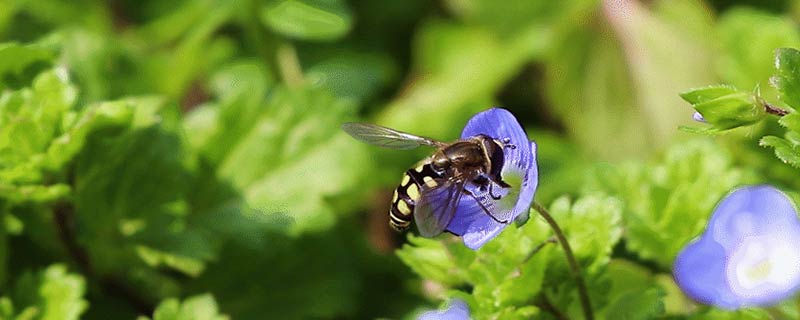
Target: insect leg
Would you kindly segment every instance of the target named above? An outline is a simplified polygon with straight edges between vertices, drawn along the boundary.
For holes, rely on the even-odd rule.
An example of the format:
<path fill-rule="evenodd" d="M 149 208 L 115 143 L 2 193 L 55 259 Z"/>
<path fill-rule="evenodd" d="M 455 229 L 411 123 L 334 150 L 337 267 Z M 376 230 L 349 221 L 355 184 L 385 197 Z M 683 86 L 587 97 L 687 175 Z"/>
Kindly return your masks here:
<path fill-rule="evenodd" d="M 499 223 L 506 224 L 507 224 L 511 221 L 508 220 L 502 220 L 504 221 L 499 220 L 491 214 L 490 210 L 488 210 L 480 200 L 470 191 L 464 188 L 463 192 L 470 196 L 475 200 L 485 213 L 489 216 L 495 221 Z"/>
<path fill-rule="evenodd" d="M 514 149 L 516 149 L 516 147 L 515 145 L 510 143 L 511 141 L 511 139 L 509 138 L 505 138 L 501 140 L 501 141 L 504 147 L 507 147 L 513 150 Z"/>
<path fill-rule="evenodd" d="M 489 194 L 492 199 L 496 200 L 500 200 L 502 197 L 502 195 L 497 195 L 497 196 L 493 194 L 493 183 L 489 182 Z"/>

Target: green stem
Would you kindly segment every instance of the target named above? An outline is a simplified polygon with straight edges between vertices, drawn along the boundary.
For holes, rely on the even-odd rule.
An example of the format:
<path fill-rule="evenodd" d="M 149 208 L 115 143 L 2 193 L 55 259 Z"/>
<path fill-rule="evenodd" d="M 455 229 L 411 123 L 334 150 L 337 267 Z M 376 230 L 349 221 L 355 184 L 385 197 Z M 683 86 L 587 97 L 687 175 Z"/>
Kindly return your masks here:
<path fill-rule="evenodd" d="M 532 206 L 547 222 L 553 230 L 559 242 L 563 249 L 570 268 L 570 272 L 576 284 L 581 305 L 586 320 L 594 320 L 592 310 L 587 289 L 578 264 L 575 258 L 571 248 L 563 232 L 557 223 L 545 208 L 538 203 L 534 202 Z"/>

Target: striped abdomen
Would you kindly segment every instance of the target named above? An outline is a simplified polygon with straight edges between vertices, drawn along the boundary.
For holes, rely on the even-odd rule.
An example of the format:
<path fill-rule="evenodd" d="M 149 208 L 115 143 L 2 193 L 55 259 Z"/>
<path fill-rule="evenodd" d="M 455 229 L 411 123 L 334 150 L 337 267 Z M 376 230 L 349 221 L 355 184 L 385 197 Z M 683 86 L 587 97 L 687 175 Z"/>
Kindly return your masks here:
<path fill-rule="evenodd" d="M 432 188 L 438 186 L 437 179 L 441 179 L 441 175 L 434 171 L 429 162 L 427 162 L 416 167 L 416 168 L 407 170 L 402 179 L 401 183 L 395 190 L 392 200 L 392 205 L 389 212 L 389 221 L 392 228 L 398 231 L 402 231 L 408 229 L 413 218 L 413 213 L 415 206 L 420 194 L 420 190 Z"/>

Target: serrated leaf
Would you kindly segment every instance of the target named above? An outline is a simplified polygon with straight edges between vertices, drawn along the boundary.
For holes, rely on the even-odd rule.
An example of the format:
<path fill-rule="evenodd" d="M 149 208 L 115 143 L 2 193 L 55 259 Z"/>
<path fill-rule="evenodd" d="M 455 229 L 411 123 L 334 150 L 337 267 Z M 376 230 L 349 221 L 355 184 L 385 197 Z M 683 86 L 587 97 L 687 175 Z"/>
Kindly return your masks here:
<path fill-rule="evenodd" d="M 465 281 L 457 273 L 460 268 L 455 262 L 448 251 L 447 247 L 440 241 L 409 235 L 408 239 L 408 243 L 403 245 L 401 249 L 396 251 L 397 256 L 416 273 L 423 278 L 433 280 L 445 284 L 455 286 Z"/>
<path fill-rule="evenodd" d="M 339 128 L 342 123 L 351 119 L 354 107 L 352 101 L 342 100 L 321 89 L 275 87 L 267 94 L 263 87 L 253 92 L 243 91 L 223 94 L 222 99 L 215 107 L 219 110 L 208 114 L 203 126 L 188 129 L 211 130 L 204 142 L 200 148 L 206 150 L 205 155 L 218 166 L 217 176 L 242 192 L 250 211 L 254 214 L 291 219 L 288 231 L 294 234 L 330 228 L 338 218 L 327 201 L 327 197 L 335 197 L 346 192 L 351 194 L 359 184 L 364 183 L 372 165 L 366 147 L 343 133 Z M 258 79 L 252 68 L 240 68 L 234 72 Z"/>
<path fill-rule="evenodd" d="M 612 249 L 620 239 L 622 234 L 622 202 L 612 197 L 606 197 L 598 195 L 589 195 L 580 198 L 571 204 L 567 197 L 558 198 L 552 205 L 551 214 L 558 220 L 567 236 L 573 251 L 577 258 L 589 262 L 584 265 L 584 273 L 593 274 L 600 272 L 609 261 Z"/>
<path fill-rule="evenodd" d="M 765 136 L 759 141 L 759 145 L 766 147 L 773 147 L 776 156 L 783 162 L 797 168 L 800 168 L 800 147 L 783 138 L 772 136 Z"/>
<path fill-rule="evenodd" d="M 169 130 L 175 126 L 163 117 L 164 102 L 159 99 L 130 98 L 118 101 L 104 103 L 98 110 L 111 110 L 110 116 L 97 118 L 99 128 L 87 135 L 74 164 L 74 202 L 75 219 L 82 231 L 77 235 L 79 243 L 85 244 L 94 268 L 99 274 L 123 272 L 123 270 L 140 269 L 142 277 L 151 277 L 140 281 L 159 287 L 146 289 L 167 294 L 171 285 L 145 266 L 166 266 L 190 275 L 197 275 L 203 268 L 203 264 L 214 257 L 216 243 L 195 225 L 187 225 L 187 196 L 191 182 L 185 146 L 177 133 Z M 104 121 L 128 119 L 124 126 L 103 126 Z M 139 247 L 150 248 L 149 254 L 136 253 Z"/>
<path fill-rule="evenodd" d="M 545 279 L 545 273 L 553 256 L 554 245 L 548 242 L 549 233 L 545 223 L 538 219 L 530 221 L 521 227 L 508 227 L 498 236 L 480 249 L 472 262 L 468 266 L 468 280 L 474 287 L 472 294 L 476 299 L 476 306 L 484 311 L 494 313 L 511 311 L 503 309 L 526 305 L 543 287 Z M 457 244 L 463 248 L 462 243 Z"/>
<path fill-rule="evenodd" d="M 794 132 L 800 133 L 800 114 L 796 112 L 793 112 L 781 117 L 778 121 L 781 125 Z"/>
<path fill-rule="evenodd" d="M 42 155 L 50 143 L 64 128 L 62 122 L 73 104 L 77 96 L 76 89 L 70 85 L 64 75 L 63 72 L 52 71 L 44 72 L 35 78 L 30 88 L 24 88 L 17 91 L 5 91 L 0 98 L 0 107 L 3 111 L 0 115 L 0 165 L 0 178 L 7 182 L 20 181 L 36 182 L 42 177 L 38 167 L 43 160 Z"/>
<path fill-rule="evenodd" d="M 342 37 L 348 33 L 352 27 L 352 16 L 346 2 L 338 0 L 279 0 L 265 6 L 261 12 L 261 19 L 264 24 L 280 34 L 288 37 L 306 40 L 334 40 Z"/>
<path fill-rule="evenodd" d="M 648 165 L 631 163 L 617 166 L 613 168 L 599 167 L 595 172 L 596 180 L 586 185 L 588 190 L 600 190 L 611 194 L 624 201 L 623 222 L 626 232 L 626 248 L 634 252 L 643 258 L 654 260 L 662 267 L 668 268 L 677 254 L 684 245 L 701 232 L 714 207 L 721 197 L 734 187 L 743 184 L 755 182 L 753 173 L 734 167 L 732 156 L 721 147 L 703 138 L 692 140 L 674 145 L 656 162 Z"/>
<path fill-rule="evenodd" d="M 790 106 L 796 109 L 800 109 L 800 50 L 789 48 L 781 48 L 776 50 L 775 57 L 775 66 L 777 73 L 772 77 L 771 81 L 772 85 L 778 89 L 781 100 Z"/>

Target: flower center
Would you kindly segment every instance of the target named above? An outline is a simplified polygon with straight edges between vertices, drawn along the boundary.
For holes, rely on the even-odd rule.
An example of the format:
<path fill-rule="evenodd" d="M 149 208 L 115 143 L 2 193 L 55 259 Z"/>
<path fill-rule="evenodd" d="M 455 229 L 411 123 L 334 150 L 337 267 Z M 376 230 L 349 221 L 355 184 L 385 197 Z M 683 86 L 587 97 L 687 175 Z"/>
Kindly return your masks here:
<path fill-rule="evenodd" d="M 743 240 L 742 244 L 733 251 L 728 261 L 727 274 L 728 280 L 734 293 L 755 299 L 772 300 L 772 295 L 780 294 L 792 289 L 800 279 L 800 268 L 796 268 L 800 263 L 800 252 L 793 250 L 794 243 L 788 239 L 772 235 L 774 236 L 759 236 L 749 237 Z"/>
<path fill-rule="evenodd" d="M 769 277 L 772 266 L 769 260 L 765 259 L 753 266 L 752 266 L 747 270 L 745 271 L 746 273 L 745 277 L 754 281 L 764 281 Z"/>

